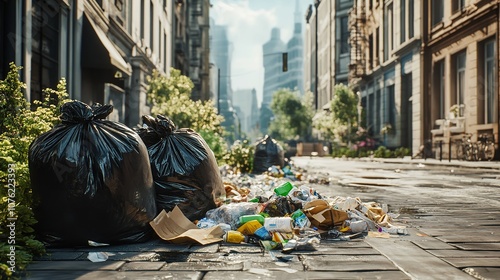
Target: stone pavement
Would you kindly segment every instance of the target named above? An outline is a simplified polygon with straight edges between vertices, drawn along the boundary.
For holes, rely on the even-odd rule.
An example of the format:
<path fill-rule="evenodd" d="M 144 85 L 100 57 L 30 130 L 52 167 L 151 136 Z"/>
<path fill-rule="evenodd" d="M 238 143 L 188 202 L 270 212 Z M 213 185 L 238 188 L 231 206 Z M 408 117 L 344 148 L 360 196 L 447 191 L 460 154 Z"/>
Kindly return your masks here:
<path fill-rule="evenodd" d="M 454 215 L 450 215 L 448 227 L 425 220 L 426 227 L 409 227 L 410 235 L 393 236 L 389 239 L 366 236 L 348 241 L 322 241 L 317 251 L 295 251 L 290 254 L 283 254 L 279 251 L 274 251 L 274 257 L 268 252 L 263 252 L 257 245 L 236 245 L 221 243 L 204 246 L 168 244 L 160 240 L 154 240 L 146 243 L 105 247 L 48 249 L 48 255 L 37 259 L 28 266 L 24 279 L 234 279 L 393 279 L 500 279 L 500 224 L 498 220 L 499 210 L 489 212 L 479 223 L 458 233 L 456 229 L 468 221 L 467 217 Z M 381 162 L 471 167 L 480 168 L 500 169 L 499 162 L 470 162 L 426 160 L 392 159 L 372 159 Z M 108 252 L 109 258 L 106 262 L 92 263 L 87 258 L 89 252 Z M 463 233 L 474 230 L 482 243 L 467 243 L 462 239 L 469 236 Z M 403 218 L 418 225 L 420 218 L 412 213 L 405 213 Z M 421 204 L 424 208 L 437 206 Z M 457 208 L 449 211 L 458 211 L 460 204 Z M 440 215 L 440 213 L 433 213 L 429 215 Z"/>

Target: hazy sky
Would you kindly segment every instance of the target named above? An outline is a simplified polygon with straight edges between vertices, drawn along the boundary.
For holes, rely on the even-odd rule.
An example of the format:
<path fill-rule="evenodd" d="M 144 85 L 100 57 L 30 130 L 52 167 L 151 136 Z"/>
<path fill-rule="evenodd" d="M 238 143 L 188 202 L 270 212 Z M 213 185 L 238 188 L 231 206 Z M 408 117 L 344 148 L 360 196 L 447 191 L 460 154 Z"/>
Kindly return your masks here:
<path fill-rule="evenodd" d="M 213 6 L 210 11 L 210 16 L 215 20 L 216 25 L 228 25 L 228 36 L 233 48 L 232 59 L 231 79 L 233 90 L 244 89 L 256 89 L 259 106 L 262 100 L 262 95 L 264 76 L 264 71 L 262 59 L 262 45 L 269 40 L 271 35 L 271 29 L 277 27 L 281 29 L 281 38 L 285 45 L 292 36 L 294 25 L 294 16 L 296 0 L 211 0 Z M 307 7 L 314 1 L 310 0 L 299 0 L 300 16 L 303 34 L 305 30 L 305 14 Z"/>

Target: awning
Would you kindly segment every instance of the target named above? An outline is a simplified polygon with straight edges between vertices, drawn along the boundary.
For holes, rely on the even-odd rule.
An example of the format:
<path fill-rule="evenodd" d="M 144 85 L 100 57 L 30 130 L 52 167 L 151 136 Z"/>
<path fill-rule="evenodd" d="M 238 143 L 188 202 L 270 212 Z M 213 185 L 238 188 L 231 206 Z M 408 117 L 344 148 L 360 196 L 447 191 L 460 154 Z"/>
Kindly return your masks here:
<path fill-rule="evenodd" d="M 89 22 L 102 44 L 108 52 L 110 60 L 110 63 L 124 73 L 130 76 L 131 74 L 131 69 L 130 65 L 125 61 L 115 46 L 100 27 L 97 25 L 87 11 L 84 11 L 85 15 Z"/>

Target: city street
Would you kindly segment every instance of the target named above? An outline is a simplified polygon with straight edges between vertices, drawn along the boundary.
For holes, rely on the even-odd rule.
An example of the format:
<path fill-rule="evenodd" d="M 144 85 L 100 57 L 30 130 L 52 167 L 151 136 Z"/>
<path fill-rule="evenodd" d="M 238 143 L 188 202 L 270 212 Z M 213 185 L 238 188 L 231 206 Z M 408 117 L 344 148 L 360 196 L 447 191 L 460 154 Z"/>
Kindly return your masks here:
<path fill-rule="evenodd" d="M 254 245 L 231 245 L 223 243 L 204 246 L 174 245 L 156 241 L 141 244 L 95 248 L 64 248 L 51 250 L 51 255 L 39 259 L 28 267 L 27 279 L 240 279 L 479 279 L 498 279 L 500 275 L 500 196 L 499 188 L 500 168 L 497 162 L 477 163 L 459 162 L 450 163 L 433 160 L 393 160 L 379 161 L 300 157 L 293 159 L 295 166 L 306 169 L 306 184 L 314 188 L 321 194 L 329 196 L 345 196 L 358 197 L 364 202 L 374 201 L 388 205 L 389 212 L 400 214 L 395 222 L 408 226 L 410 235 L 394 235 L 387 239 L 366 236 L 348 241 L 322 241 L 317 251 L 297 251 L 287 256 L 276 251 L 274 260 L 270 253 L 262 253 L 259 247 Z M 93 263 L 86 259 L 89 251 L 109 252 L 109 259 L 101 263 Z"/>

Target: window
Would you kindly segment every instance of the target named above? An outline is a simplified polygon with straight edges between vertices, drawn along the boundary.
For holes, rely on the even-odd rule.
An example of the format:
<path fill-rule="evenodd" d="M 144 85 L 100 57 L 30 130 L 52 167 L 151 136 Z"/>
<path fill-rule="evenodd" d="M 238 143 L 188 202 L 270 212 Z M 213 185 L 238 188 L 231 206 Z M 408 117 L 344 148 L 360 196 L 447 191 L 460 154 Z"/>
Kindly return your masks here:
<path fill-rule="evenodd" d="M 145 34 L 144 33 L 144 25 L 145 27 L 144 20 L 144 4 L 145 6 L 144 0 L 141 0 L 140 6 L 141 4 L 140 11 L 140 38 L 143 39 Z"/>
<path fill-rule="evenodd" d="M 167 63 L 167 36 L 166 31 L 163 35 L 164 39 L 163 40 L 164 45 L 163 46 L 163 53 L 164 51 L 163 57 L 163 61 L 164 71 L 167 75 L 168 74 Z"/>
<path fill-rule="evenodd" d="M 400 43 L 404 43 L 407 40 L 413 38 L 414 34 L 414 0 L 400 0 L 400 33 Z"/>
<path fill-rule="evenodd" d="M 406 38 L 406 0 L 401 0 L 400 5 L 400 43 L 401 43 L 405 42 Z"/>
<path fill-rule="evenodd" d="M 384 39 L 383 37 L 384 43 L 384 61 L 388 60 L 389 58 L 390 53 L 393 49 L 394 45 L 393 44 L 393 3 L 389 3 L 386 7 L 385 11 L 384 12 Z"/>
<path fill-rule="evenodd" d="M 464 50 L 463 52 L 456 54 L 454 59 L 455 65 L 455 89 L 456 95 L 451 97 L 453 98 L 451 105 L 458 104 L 464 104 L 465 86 L 465 82 L 466 60 L 466 54 Z"/>
<path fill-rule="evenodd" d="M 381 105 L 381 90 L 379 89 L 377 89 L 375 97 L 375 110 L 374 115 L 375 113 L 374 126 L 374 134 L 378 134 L 380 133 L 381 125 L 381 114 L 382 110 Z"/>
<path fill-rule="evenodd" d="M 31 100 L 41 100 L 42 96 L 42 89 L 47 88 L 55 88 L 58 82 L 59 77 L 59 46 L 60 20 L 59 5 L 57 1 L 54 0 L 50 1 L 33 1 L 32 16 L 32 47 L 31 70 Z"/>
<path fill-rule="evenodd" d="M 349 38 L 350 34 L 349 33 L 348 18 L 349 17 L 345 16 L 340 18 L 340 54 L 344 54 L 349 53 Z"/>
<path fill-rule="evenodd" d="M 431 9 L 432 7 L 432 26 L 434 26 L 441 22 L 443 20 L 444 14 L 444 0 L 432 0 Z"/>
<path fill-rule="evenodd" d="M 386 104 L 387 108 L 384 109 L 386 115 L 385 118 L 385 123 L 387 123 L 391 125 L 393 130 L 394 128 L 395 130 L 395 119 L 396 121 L 395 114 L 396 109 L 395 106 L 395 88 L 394 84 L 391 85 L 386 87 Z"/>
<path fill-rule="evenodd" d="M 373 59 L 374 55 L 373 50 L 374 50 L 373 45 L 374 45 L 373 38 L 373 34 L 370 34 L 369 37 L 369 59 L 368 63 L 369 63 L 368 67 L 369 69 L 373 69 L 374 65 L 374 63 Z"/>
<path fill-rule="evenodd" d="M 491 40 L 484 44 L 484 84 L 483 88 L 484 96 L 485 118 L 486 123 L 494 123 L 497 117 L 495 108 L 497 103 L 495 91 L 495 41 Z"/>
<path fill-rule="evenodd" d="M 162 51 L 162 47 L 161 40 L 163 31 L 162 30 L 162 25 L 160 20 L 159 24 L 158 35 L 158 58 L 160 62 L 162 61 L 161 57 Z"/>
<path fill-rule="evenodd" d="M 435 63 L 434 68 L 434 79 L 433 77 L 434 92 L 432 100 L 434 106 L 432 106 L 434 112 L 437 112 L 437 119 L 444 119 L 445 117 L 444 105 L 445 95 L 444 89 L 445 84 L 444 61 L 442 60 Z"/>
<path fill-rule="evenodd" d="M 151 52 L 153 52 L 154 35 L 153 31 L 154 27 L 154 8 L 152 0 L 150 3 L 150 44 Z"/>
<path fill-rule="evenodd" d="M 463 11 L 465 7 L 465 0 L 452 0 L 452 13 L 455 13 Z"/>
<path fill-rule="evenodd" d="M 408 34 L 409 38 L 413 38 L 414 36 L 414 0 L 408 0 L 408 23 L 409 21 L 408 28 Z"/>
<path fill-rule="evenodd" d="M 375 33 L 375 45 L 374 62 L 374 67 L 376 67 L 378 66 L 380 61 L 379 59 L 379 55 L 380 51 L 379 49 L 380 43 L 379 34 L 379 29 L 377 26 Z"/>

